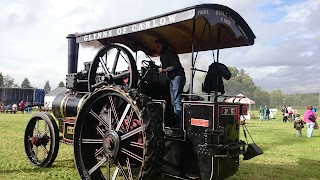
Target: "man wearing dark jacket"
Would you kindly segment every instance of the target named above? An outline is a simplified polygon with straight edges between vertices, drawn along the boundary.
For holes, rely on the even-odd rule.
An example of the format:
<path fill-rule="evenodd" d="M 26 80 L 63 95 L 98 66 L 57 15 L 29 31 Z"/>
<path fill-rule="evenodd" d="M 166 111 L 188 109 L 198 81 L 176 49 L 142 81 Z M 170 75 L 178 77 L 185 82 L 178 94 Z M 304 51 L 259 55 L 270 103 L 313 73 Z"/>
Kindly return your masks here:
<path fill-rule="evenodd" d="M 181 96 L 180 96 L 183 91 L 183 89 L 186 80 L 184 70 L 180 62 L 178 55 L 172 50 L 168 48 L 168 44 L 165 40 L 161 39 L 157 39 L 155 42 L 156 48 L 156 52 L 160 54 L 160 59 L 162 66 L 159 70 L 160 73 L 163 72 L 167 73 L 167 75 L 170 80 L 170 90 L 171 102 L 173 106 L 175 118 L 175 126 L 177 127 L 181 127 Z"/>

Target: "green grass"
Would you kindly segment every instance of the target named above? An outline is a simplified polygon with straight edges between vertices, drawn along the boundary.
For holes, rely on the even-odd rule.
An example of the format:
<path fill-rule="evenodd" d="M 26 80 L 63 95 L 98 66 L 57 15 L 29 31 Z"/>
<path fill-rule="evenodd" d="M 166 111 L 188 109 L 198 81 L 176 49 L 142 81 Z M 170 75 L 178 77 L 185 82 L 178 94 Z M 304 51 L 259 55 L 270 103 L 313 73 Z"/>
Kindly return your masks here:
<path fill-rule="evenodd" d="M 312 139 L 306 139 L 306 128 L 303 129 L 303 137 L 297 138 L 295 135 L 295 130 L 292 123 L 283 123 L 279 112 L 275 119 L 268 121 L 261 121 L 257 119 L 246 121 L 246 125 L 255 141 L 263 150 L 264 154 L 247 161 L 240 161 L 239 171 L 233 177 L 229 178 L 233 180 L 240 179 L 287 179 L 319 179 L 318 171 L 320 168 L 320 130 L 315 130 Z M 16 179 L 14 180 L 73 179 L 79 179 L 73 159 L 73 150 L 72 146 L 60 143 L 60 147 L 57 159 L 50 168 L 39 168 L 34 166 L 29 163 L 25 154 L 23 141 L 25 128 L 31 114 L 0 114 L 0 179 L 5 180 Z"/>

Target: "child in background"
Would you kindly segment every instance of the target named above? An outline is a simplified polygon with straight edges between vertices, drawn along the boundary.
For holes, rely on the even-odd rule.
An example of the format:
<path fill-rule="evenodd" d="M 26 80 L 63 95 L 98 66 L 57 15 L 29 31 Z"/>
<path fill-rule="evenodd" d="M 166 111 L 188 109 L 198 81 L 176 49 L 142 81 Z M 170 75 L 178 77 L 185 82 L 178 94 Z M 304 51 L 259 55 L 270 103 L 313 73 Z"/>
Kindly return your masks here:
<path fill-rule="evenodd" d="M 296 117 L 294 123 L 294 127 L 296 130 L 296 135 L 297 137 L 301 137 L 302 135 L 302 128 L 304 128 L 304 121 L 302 121 L 301 117 L 300 119 L 300 114 L 296 114 Z"/>

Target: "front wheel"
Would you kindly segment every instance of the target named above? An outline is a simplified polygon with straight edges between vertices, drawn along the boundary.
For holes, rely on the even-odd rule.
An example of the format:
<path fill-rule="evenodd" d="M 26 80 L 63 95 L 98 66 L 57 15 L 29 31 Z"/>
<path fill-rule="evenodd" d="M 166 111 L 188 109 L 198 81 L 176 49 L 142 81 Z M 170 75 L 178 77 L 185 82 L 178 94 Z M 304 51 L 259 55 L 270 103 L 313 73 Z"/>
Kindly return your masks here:
<path fill-rule="evenodd" d="M 59 147 L 59 134 L 58 127 L 53 117 L 48 113 L 41 112 L 32 116 L 27 125 L 25 132 L 24 141 L 25 151 L 30 162 L 34 165 L 42 167 L 47 167 L 51 165 L 54 161 L 56 159 Z"/>

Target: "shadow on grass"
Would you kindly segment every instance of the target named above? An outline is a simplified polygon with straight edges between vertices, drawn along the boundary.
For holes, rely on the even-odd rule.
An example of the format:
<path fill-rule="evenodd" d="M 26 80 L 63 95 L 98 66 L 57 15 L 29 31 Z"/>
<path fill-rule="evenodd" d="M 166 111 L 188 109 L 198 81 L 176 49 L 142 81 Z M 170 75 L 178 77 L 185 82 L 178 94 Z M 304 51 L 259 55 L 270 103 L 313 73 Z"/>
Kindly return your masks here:
<path fill-rule="evenodd" d="M 293 164 L 285 164 L 287 165 L 279 164 L 280 165 L 275 164 L 271 164 L 265 163 L 266 164 L 255 163 L 251 161 L 241 162 L 239 170 L 235 176 L 228 178 L 233 180 L 240 179 L 264 179 L 268 180 L 279 179 L 293 180 L 300 179 L 319 179 L 318 171 L 318 167 L 320 167 L 320 160 L 314 160 L 299 158 L 297 162 Z M 273 161 L 268 163 L 274 163 Z"/>

